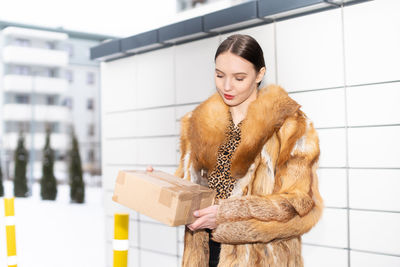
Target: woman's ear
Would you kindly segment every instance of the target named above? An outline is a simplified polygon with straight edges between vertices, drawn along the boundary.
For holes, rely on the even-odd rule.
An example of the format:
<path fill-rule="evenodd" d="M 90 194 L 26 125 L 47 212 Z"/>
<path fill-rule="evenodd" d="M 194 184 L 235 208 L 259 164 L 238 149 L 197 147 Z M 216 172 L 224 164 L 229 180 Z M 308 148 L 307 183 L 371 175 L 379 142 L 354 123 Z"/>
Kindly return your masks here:
<path fill-rule="evenodd" d="M 265 66 L 261 68 L 258 73 L 256 79 L 256 83 L 262 82 L 261 81 L 263 78 L 265 74 L 266 70 Z"/>

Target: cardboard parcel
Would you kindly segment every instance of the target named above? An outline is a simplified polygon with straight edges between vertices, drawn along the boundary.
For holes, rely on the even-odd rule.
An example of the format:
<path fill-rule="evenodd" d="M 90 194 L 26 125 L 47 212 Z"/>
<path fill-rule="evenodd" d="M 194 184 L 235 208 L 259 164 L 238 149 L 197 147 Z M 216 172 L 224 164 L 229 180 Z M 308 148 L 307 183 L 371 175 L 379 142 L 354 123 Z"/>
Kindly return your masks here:
<path fill-rule="evenodd" d="M 195 219 L 193 215 L 193 211 L 213 205 L 215 196 L 215 192 L 208 188 L 180 178 L 162 171 L 154 170 L 150 172 L 142 170 L 121 170 L 118 174 L 115 185 L 114 193 L 112 200 L 136 211 L 168 225 L 173 226 L 183 225 L 192 223 Z"/>

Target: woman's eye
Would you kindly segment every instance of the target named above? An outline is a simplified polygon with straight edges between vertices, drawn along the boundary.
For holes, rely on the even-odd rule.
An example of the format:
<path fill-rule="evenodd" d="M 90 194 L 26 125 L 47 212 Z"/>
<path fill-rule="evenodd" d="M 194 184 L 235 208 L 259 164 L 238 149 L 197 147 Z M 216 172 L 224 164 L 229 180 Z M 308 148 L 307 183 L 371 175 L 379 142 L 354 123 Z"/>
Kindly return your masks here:
<path fill-rule="evenodd" d="M 236 78 L 237 81 L 242 81 L 245 79 L 243 78 Z M 217 78 L 223 78 L 223 75 L 216 75 Z"/>

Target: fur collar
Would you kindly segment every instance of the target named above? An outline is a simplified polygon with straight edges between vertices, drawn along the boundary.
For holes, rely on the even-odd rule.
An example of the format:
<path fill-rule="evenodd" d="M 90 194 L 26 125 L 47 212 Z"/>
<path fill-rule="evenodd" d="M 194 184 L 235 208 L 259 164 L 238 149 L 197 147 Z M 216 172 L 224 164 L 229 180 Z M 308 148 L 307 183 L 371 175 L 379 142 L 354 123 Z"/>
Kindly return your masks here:
<path fill-rule="evenodd" d="M 277 85 L 269 85 L 258 90 L 256 100 L 250 103 L 246 116 L 241 125 L 241 141 L 236 150 L 232 158 L 231 167 L 231 175 L 236 178 L 240 178 L 244 176 L 257 155 L 261 152 L 262 147 L 275 131 L 279 129 L 287 117 L 293 115 L 301 106 L 290 97 L 284 89 Z M 218 92 L 216 92 L 200 104 L 194 109 L 190 118 L 188 133 L 188 137 L 191 143 L 192 159 L 195 170 L 205 169 L 211 171 L 216 163 L 218 149 L 225 138 L 225 132 L 228 126 L 230 117 L 229 106 L 225 104 Z"/>

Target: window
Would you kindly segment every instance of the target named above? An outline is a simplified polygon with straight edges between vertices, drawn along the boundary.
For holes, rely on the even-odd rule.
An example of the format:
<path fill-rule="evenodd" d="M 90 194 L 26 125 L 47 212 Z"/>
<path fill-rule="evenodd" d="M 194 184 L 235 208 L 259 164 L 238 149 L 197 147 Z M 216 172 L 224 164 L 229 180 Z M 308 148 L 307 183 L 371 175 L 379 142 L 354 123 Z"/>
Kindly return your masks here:
<path fill-rule="evenodd" d="M 22 66 L 18 65 L 14 67 L 14 69 L 13 73 L 19 75 L 29 75 L 30 73 L 30 68 L 27 66 Z"/>
<path fill-rule="evenodd" d="M 59 125 L 59 123 L 55 122 L 51 123 L 47 123 L 49 124 L 45 125 L 45 130 L 48 126 L 49 127 L 52 133 L 58 133 L 60 128 Z"/>
<path fill-rule="evenodd" d="M 67 70 L 66 73 L 66 78 L 70 84 L 71 83 L 73 82 L 73 72 L 71 70 Z"/>
<path fill-rule="evenodd" d="M 6 121 L 4 125 L 5 125 L 4 129 L 5 133 L 17 133 L 22 130 L 23 131 L 28 131 L 29 129 L 30 122 L 28 121 Z"/>
<path fill-rule="evenodd" d="M 20 94 L 15 96 L 16 103 L 21 104 L 27 104 L 31 101 L 29 101 L 29 97 L 28 95 Z"/>
<path fill-rule="evenodd" d="M 47 72 L 47 76 L 50 77 L 55 77 L 57 76 L 57 72 L 56 69 L 48 68 L 46 72 Z"/>
<path fill-rule="evenodd" d="M 88 136 L 94 136 L 95 130 L 94 124 L 89 124 L 88 127 Z"/>
<path fill-rule="evenodd" d="M 57 47 L 56 46 L 54 42 L 48 42 L 50 41 L 46 42 L 46 47 L 49 49 L 53 50 Z"/>
<path fill-rule="evenodd" d="M 67 107 L 71 109 L 72 109 L 72 103 L 73 105 L 72 100 L 70 97 L 65 98 L 62 102 L 62 105 Z"/>
<path fill-rule="evenodd" d="M 220 1 L 222 0 L 177 0 L 178 13 L 179 12 L 184 11 L 190 9 L 196 8 L 202 5 L 214 2 Z"/>
<path fill-rule="evenodd" d="M 89 110 L 93 110 L 94 108 L 94 103 L 93 99 L 88 99 L 87 102 L 87 109 Z"/>
<path fill-rule="evenodd" d="M 62 151 L 55 149 L 54 152 L 54 157 L 56 161 L 63 161 L 67 160 L 67 156 L 64 151 Z"/>
<path fill-rule="evenodd" d="M 66 156 L 65 154 L 61 154 L 61 153 L 55 158 L 59 161 L 65 161 L 67 157 Z"/>
<path fill-rule="evenodd" d="M 88 152 L 88 160 L 89 162 L 93 162 L 95 159 L 94 151 L 93 149 L 89 149 Z"/>
<path fill-rule="evenodd" d="M 87 75 L 87 84 L 91 85 L 95 83 L 95 76 L 93 72 L 88 72 Z"/>
<path fill-rule="evenodd" d="M 70 58 L 72 58 L 74 55 L 74 48 L 72 44 L 67 44 L 66 49 L 66 50 L 68 53 Z"/>
<path fill-rule="evenodd" d="M 21 132 L 26 132 L 30 131 L 30 122 L 26 121 L 19 121 L 21 122 L 17 122 L 17 128 L 18 130 L 16 131 L 20 132 L 23 131 Z"/>
<path fill-rule="evenodd" d="M 46 104 L 49 105 L 56 105 L 56 97 L 54 96 L 46 96 Z"/>
<path fill-rule="evenodd" d="M 15 38 L 15 44 L 18 46 L 22 46 L 27 47 L 31 46 L 30 40 L 21 38 L 17 38 L 16 40 Z"/>

